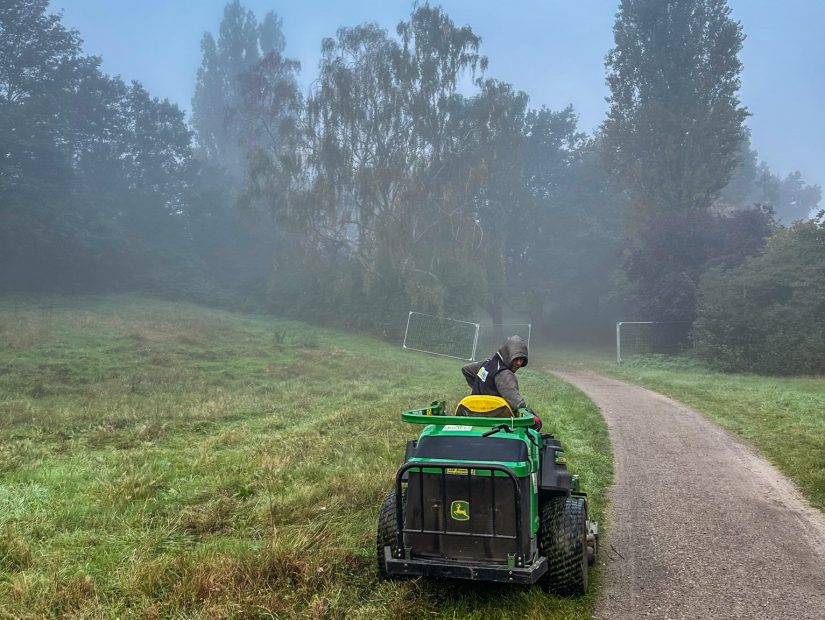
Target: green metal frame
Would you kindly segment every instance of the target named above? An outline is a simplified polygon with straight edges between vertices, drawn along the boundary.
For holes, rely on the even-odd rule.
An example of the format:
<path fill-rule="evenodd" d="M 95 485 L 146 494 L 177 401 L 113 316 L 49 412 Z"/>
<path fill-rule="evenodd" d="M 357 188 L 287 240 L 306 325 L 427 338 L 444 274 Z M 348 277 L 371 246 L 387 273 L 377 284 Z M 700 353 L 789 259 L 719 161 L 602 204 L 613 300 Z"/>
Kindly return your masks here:
<path fill-rule="evenodd" d="M 444 401 L 434 401 L 428 406 L 402 412 L 402 421 L 414 424 L 453 425 L 483 427 L 488 428 L 506 424 L 512 428 L 529 428 L 535 423 L 532 415 L 520 410 L 512 417 L 496 417 L 458 416 L 446 414 Z"/>
<path fill-rule="evenodd" d="M 465 476 L 469 487 L 472 476 L 507 477 L 513 482 L 516 509 L 514 514 L 517 550 L 523 550 L 522 526 L 526 517 L 530 525 L 523 534 L 538 542 L 540 489 L 543 502 L 546 496 L 563 495 L 586 496 L 579 492 L 578 476 L 571 477 L 562 461 L 563 451 L 552 435 L 544 436 L 532 427 L 535 423 L 533 414 L 521 408 L 512 417 L 483 417 L 449 415 L 444 401 L 435 401 L 426 406 L 404 411 L 401 415 L 403 422 L 426 425 L 419 434 L 419 445 L 423 438 L 450 437 L 480 438 L 494 435 L 499 438 L 523 443 L 527 449 L 527 459 L 516 462 L 494 461 L 491 454 L 507 454 L 497 450 L 484 455 L 483 442 L 473 442 L 472 458 L 460 460 L 441 457 L 459 455 L 449 447 L 447 451 L 422 452 L 439 458 L 417 456 L 408 450 L 408 455 L 396 476 L 396 513 L 397 541 L 383 548 L 385 569 L 389 575 L 417 575 L 530 584 L 535 583 L 548 569 L 548 558 L 531 546 L 533 557 L 509 554 L 507 563 L 478 561 L 460 562 L 446 558 L 428 559 L 428 555 L 416 556 L 411 548 L 403 546 L 405 533 L 418 531 L 404 529 L 404 506 L 401 500 L 404 485 L 408 485 L 410 473 L 433 474 L 441 476 L 442 504 L 447 506 L 446 481 L 449 476 Z M 587 545 L 595 550 L 598 537 L 597 524 L 588 521 Z M 528 480 L 529 513 L 521 503 L 525 493 L 518 488 Z M 546 464 L 557 467 L 544 478 L 541 470 L 543 449 Z M 420 533 L 442 535 L 437 525 Z M 491 539 L 498 538 L 494 521 Z M 451 531 L 449 535 L 460 535 Z"/>
<path fill-rule="evenodd" d="M 510 469 L 519 477 L 531 477 L 530 526 L 531 535 L 536 536 L 539 527 L 537 478 L 540 474 L 540 448 L 542 441 L 540 433 L 533 429 L 534 416 L 520 409 L 514 417 L 494 417 L 457 416 L 444 413 L 446 408 L 444 401 L 433 401 L 430 405 L 401 412 L 402 420 L 407 423 L 428 425 L 421 432 L 420 437 L 445 434 L 469 436 L 478 436 L 492 428 L 505 424 L 513 431 L 509 432 L 502 431 L 496 436 L 524 442 L 528 450 L 528 461 L 519 463 L 512 462 L 486 461 L 482 458 L 478 459 L 480 463 L 488 462 L 497 463 Z M 429 458 L 413 458 L 409 461 L 425 468 Z M 491 472 L 484 474 L 477 472 L 481 475 L 505 476 L 503 472 Z M 449 459 L 438 459 L 439 463 L 449 462 Z"/>

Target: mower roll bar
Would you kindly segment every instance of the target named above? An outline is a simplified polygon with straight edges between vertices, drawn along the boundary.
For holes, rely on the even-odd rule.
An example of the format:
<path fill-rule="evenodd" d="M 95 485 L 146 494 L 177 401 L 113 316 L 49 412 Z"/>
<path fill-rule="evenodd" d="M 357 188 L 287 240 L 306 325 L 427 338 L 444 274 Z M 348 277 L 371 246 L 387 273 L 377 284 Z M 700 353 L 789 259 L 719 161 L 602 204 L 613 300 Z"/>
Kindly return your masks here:
<path fill-rule="evenodd" d="M 533 416 L 518 415 L 510 418 L 444 415 L 442 407 L 427 407 L 405 411 L 401 415 L 402 421 L 414 424 L 453 425 L 484 427 L 495 427 L 506 421 L 511 428 L 523 428 L 532 427 L 535 422 Z"/>

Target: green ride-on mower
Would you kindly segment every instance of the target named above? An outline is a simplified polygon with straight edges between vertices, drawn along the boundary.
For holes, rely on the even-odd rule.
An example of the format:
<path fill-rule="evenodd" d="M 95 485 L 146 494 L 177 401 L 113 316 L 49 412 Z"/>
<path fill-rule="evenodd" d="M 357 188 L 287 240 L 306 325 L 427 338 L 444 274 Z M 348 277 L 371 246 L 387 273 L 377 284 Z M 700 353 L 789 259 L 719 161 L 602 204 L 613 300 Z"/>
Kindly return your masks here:
<path fill-rule="evenodd" d="M 426 425 L 417 440 L 408 440 L 404 464 L 398 469 L 394 489 L 385 497 L 378 520 L 377 553 L 379 576 L 388 579 L 423 576 L 525 584 L 540 582 L 546 591 L 565 596 L 583 595 L 587 589 L 589 567 L 595 563 L 598 540 L 598 525 L 587 520 L 587 495 L 579 491 L 578 478 L 568 472 L 562 446 L 553 436 L 533 430 L 534 416 L 525 409 L 513 413 L 503 399 L 491 396 L 468 396 L 461 401 L 453 415 L 446 414 L 444 401 L 401 413 L 405 422 Z"/>

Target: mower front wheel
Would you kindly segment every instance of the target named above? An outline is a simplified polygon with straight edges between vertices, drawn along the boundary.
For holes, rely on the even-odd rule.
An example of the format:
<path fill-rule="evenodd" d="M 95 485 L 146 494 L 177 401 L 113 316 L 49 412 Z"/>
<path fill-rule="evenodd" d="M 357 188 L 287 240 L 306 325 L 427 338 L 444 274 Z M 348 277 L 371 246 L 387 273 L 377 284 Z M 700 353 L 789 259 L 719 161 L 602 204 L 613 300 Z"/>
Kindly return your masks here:
<path fill-rule="evenodd" d="M 541 551 L 548 561 L 548 570 L 543 579 L 542 584 L 547 591 L 562 596 L 580 596 L 586 593 L 588 580 L 587 515 L 587 506 L 585 497 L 568 496 L 552 498 L 542 505 L 540 527 L 540 541 Z"/>
<path fill-rule="evenodd" d="M 394 548 L 397 544 L 398 530 L 396 507 L 396 493 L 394 488 L 385 497 L 379 514 L 377 536 L 377 556 L 378 576 L 380 580 L 385 580 L 390 578 L 386 570 L 385 554 L 384 551 L 385 546 L 390 546 Z M 402 489 L 401 496 L 402 506 L 405 506 L 406 500 L 406 489 Z"/>

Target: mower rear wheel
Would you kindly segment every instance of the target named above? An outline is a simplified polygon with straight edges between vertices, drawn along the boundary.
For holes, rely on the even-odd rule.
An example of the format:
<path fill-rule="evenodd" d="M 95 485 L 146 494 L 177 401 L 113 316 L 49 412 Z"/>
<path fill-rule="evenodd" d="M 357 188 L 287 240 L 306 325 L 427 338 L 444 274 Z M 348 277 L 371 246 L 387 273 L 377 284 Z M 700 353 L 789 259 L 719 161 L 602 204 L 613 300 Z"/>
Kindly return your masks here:
<path fill-rule="evenodd" d="M 398 529 L 396 510 L 396 492 L 394 488 L 385 497 L 379 514 L 377 536 L 377 557 L 378 575 L 379 579 L 384 580 L 391 578 L 387 573 L 384 550 L 385 546 L 395 547 L 397 543 Z M 406 489 L 402 489 L 401 499 L 403 507 L 406 502 Z"/>
<path fill-rule="evenodd" d="M 548 560 L 548 570 L 543 578 L 542 585 L 549 592 L 563 596 L 580 596 L 586 593 L 588 581 L 587 516 L 586 499 L 582 497 L 569 496 L 549 499 L 542 507 L 540 526 L 540 551 Z"/>

